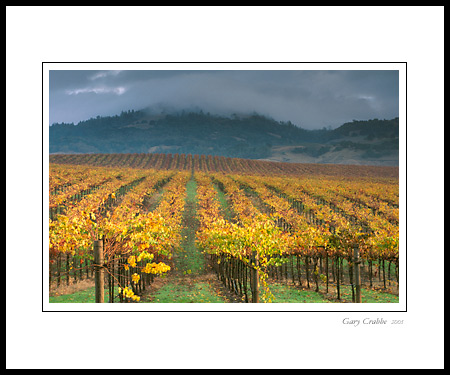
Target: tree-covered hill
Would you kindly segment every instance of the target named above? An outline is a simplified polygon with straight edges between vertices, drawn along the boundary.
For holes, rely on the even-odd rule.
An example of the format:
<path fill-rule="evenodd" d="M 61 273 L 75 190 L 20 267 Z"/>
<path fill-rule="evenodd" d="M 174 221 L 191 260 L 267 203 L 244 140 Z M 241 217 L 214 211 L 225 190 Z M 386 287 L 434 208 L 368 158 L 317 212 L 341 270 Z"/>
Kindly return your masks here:
<path fill-rule="evenodd" d="M 369 147 L 366 151 L 378 147 L 377 143 L 383 143 L 382 152 L 398 151 L 398 119 L 384 120 L 355 121 L 343 125 L 337 129 L 305 130 L 289 122 L 280 122 L 257 114 L 224 116 L 214 115 L 200 111 L 156 114 L 144 110 L 140 111 L 124 111 L 119 115 L 93 118 L 74 124 L 58 123 L 51 125 L 49 131 L 50 142 L 49 153 L 145 153 L 149 152 L 210 155 L 257 159 L 276 159 L 280 149 L 284 149 L 284 161 L 289 161 L 289 155 L 313 158 L 338 148 L 362 149 Z"/>

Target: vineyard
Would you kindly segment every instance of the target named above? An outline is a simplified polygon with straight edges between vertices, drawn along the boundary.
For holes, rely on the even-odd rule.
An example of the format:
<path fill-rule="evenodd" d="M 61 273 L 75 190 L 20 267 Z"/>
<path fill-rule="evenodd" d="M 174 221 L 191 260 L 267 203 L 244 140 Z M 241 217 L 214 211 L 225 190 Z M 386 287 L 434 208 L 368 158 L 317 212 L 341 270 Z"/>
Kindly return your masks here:
<path fill-rule="evenodd" d="M 200 155 L 156 154 L 70 154 L 50 156 L 49 181 L 49 292 L 87 280 L 96 280 L 96 302 L 125 303 L 159 302 L 158 292 L 175 280 L 190 280 L 191 287 L 212 279 L 208 285 L 224 298 L 207 300 L 197 299 L 189 302 L 235 302 L 239 303 L 284 302 L 279 296 L 280 289 L 294 293 L 304 291 L 321 297 L 320 302 L 370 302 L 366 297 L 371 293 L 390 294 L 392 302 L 398 301 L 399 277 L 399 197 L 398 168 L 365 166 L 281 163 Z M 183 302 L 174 285 L 165 302 Z"/>

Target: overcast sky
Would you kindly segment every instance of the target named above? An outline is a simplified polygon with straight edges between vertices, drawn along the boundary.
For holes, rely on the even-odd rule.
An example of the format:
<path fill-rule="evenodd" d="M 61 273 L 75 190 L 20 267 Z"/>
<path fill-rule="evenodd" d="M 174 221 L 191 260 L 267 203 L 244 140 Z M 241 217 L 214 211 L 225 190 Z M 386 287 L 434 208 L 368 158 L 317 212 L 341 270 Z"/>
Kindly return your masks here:
<path fill-rule="evenodd" d="M 289 121 L 305 129 L 314 129 L 326 127 L 335 127 L 352 120 L 366 120 L 374 118 L 391 119 L 399 115 L 399 76 L 396 70 L 223 70 L 113 70 L 51 70 L 49 86 L 49 124 L 57 122 L 77 123 L 92 117 L 120 114 L 121 111 L 142 109 L 147 107 L 180 109 L 199 108 L 212 114 L 229 115 L 233 113 L 248 113 L 255 112 L 272 117 L 278 121 Z"/>

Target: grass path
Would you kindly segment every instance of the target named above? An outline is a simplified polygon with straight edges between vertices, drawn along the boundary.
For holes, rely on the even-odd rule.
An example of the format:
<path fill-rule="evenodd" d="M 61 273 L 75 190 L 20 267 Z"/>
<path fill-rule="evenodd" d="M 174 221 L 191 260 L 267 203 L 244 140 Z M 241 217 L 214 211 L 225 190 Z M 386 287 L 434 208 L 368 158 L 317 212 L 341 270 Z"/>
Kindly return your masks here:
<path fill-rule="evenodd" d="M 209 270 L 204 256 L 195 244 L 196 231 L 198 227 L 198 220 L 196 217 L 197 195 L 197 184 L 192 177 L 187 184 L 186 189 L 186 198 L 183 216 L 183 221 L 182 240 L 181 247 L 174 252 L 173 260 L 174 266 L 170 273 L 165 277 L 158 278 L 153 284 L 148 295 L 141 299 L 142 302 L 163 303 L 218 303 L 229 302 L 225 292 L 215 277 Z"/>

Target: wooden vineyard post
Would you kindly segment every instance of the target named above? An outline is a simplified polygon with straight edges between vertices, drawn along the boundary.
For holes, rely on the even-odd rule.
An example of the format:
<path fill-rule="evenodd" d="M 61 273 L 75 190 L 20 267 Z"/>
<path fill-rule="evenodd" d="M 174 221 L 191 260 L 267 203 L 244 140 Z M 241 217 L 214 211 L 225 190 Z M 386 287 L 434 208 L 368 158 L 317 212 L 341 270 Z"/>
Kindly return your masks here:
<path fill-rule="evenodd" d="M 329 275 L 328 258 L 328 251 L 326 248 L 326 267 L 325 265 L 326 269 L 326 292 L 328 295 L 329 285 Z"/>
<path fill-rule="evenodd" d="M 252 270 L 252 303 L 259 303 L 259 280 L 258 263 L 258 259 L 257 252 L 253 250 L 251 258 Z"/>
<path fill-rule="evenodd" d="M 337 295 L 337 299 L 340 300 L 340 272 L 339 270 L 340 262 L 338 254 L 335 258 L 335 271 Z"/>
<path fill-rule="evenodd" d="M 360 268 L 360 264 L 361 262 L 359 252 L 359 248 L 358 246 L 354 246 L 354 264 L 355 280 L 355 284 L 356 292 L 355 301 L 356 303 L 360 303 L 362 302 L 361 297 L 361 285 Z"/>
<path fill-rule="evenodd" d="M 104 274 L 103 265 L 104 261 L 103 248 L 103 239 L 99 239 L 94 242 L 94 256 L 95 278 L 95 303 L 104 303 Z"/>

